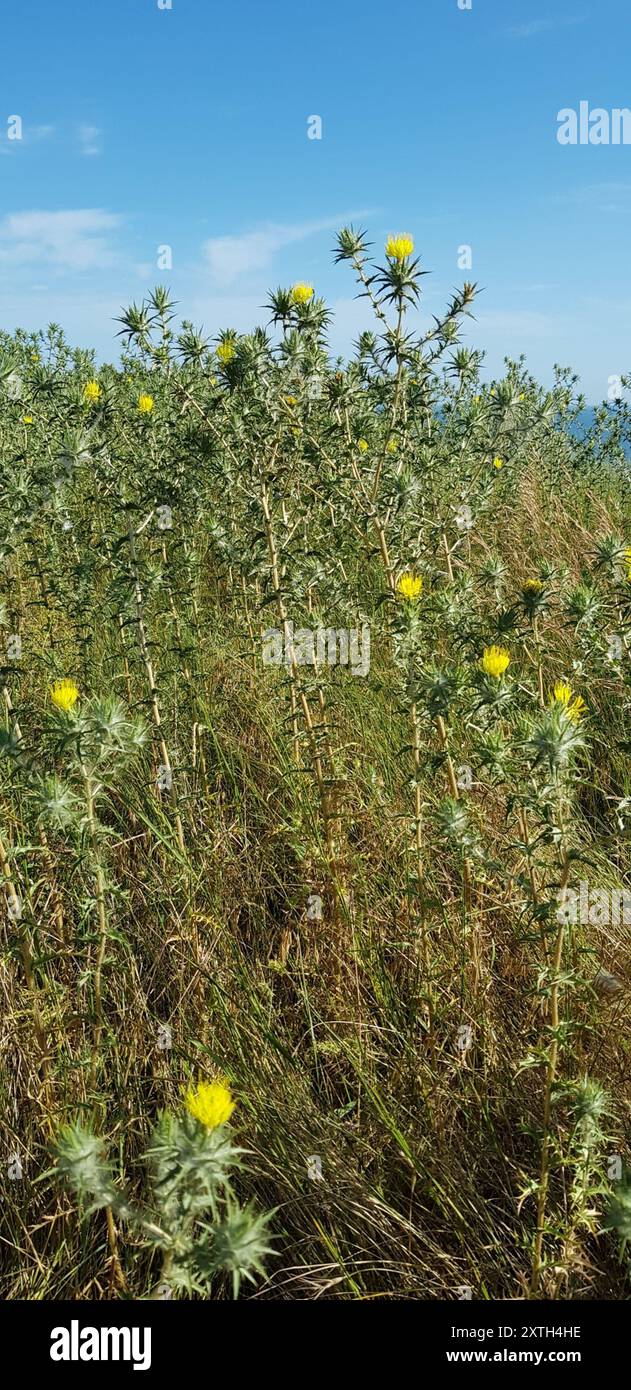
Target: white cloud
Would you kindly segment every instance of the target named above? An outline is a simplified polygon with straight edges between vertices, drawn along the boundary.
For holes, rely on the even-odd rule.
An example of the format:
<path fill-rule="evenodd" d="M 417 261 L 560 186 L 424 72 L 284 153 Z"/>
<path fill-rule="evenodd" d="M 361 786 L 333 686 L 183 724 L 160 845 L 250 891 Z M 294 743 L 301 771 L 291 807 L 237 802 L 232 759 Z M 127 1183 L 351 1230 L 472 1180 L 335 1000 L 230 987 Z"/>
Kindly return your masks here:
<path fill-rule="evenodd" d="M 631 192 L 631 182 L 617 181 L 610 181 L 583 185 L 578 187 L 551 195 L 546 201 L 555 205 L 584 205 L 595 211 L 602 212 L 616 213 L 628 211 L 628 199 Z"/>
<path fill-rule="evenodd" d="M 112 265 L 116 258 L 109 235 L 120 225 L 121 217 L 96 208 L 61 211 L 33 211 L 9 214 L 0 221 L 0 265 L 49 265 L 64 270 L 80 271 Z"/>
<path fill-rule="evenodd" d="M 100 128 L 93 125 L 85 124 L 81 124 L 78 129 L 79 141 L 82 155 L 91 157 L 99 155 L 102 151 L 101 138 L 101 132 Z"/>
<path fill-rule="evenodd" d="M 44 141 L 51 138 L 55 134 L 56 128 L 53 124 L 43 124 L 39 125 L 23 125 L 20 139 L 5 139 L 4 132 L 0 132 L 0 156 L 15 155 L 24 146 Z"/>
<path fill-rule="evenodd" d="M 68 287 L 59 280 L 53 284 L 30 285 L 2 294 L 0 309 L 0 326 L 11 334 L 19 327 L 34 332 L 43 329 L 51 322 L 60 324 L 70 344 L 95 349 L 102 360 L 118 361 L 122 341 L 115 336 L 120 325 L 116 320 L 121 311 L 121 305 L 129 301 L 118 292 L 86 295 L 83 289 Z"/>
<path fill-rule="evenodd" d="M 25 127 L 24 134 L 25 141 L 41 141 L 50 138 L 55 132 L 55 126 L 51 124 L 41 124 L 43 125 L 29 126 Z"/>
<path fill-rule="evenodd" d="M 507 32 L 511 37 L 519 39 L 527 39 L 552 30 L 573 26 L 585 22 L 588 16 L 581 14 L 555 18 L 544 18 L 530 21 L 520 25 L 510 27 Z"/>
<path fill-rule="evenodd" d="M 319 232 L 337 229 L 351 219 L 368 215 L 361 212 L 299 224 L 289 225 L 269 223 L 258 229 L 239 235 L 218 237 L 207 240 L 202 247 L 203 254 L 216 284 L 223 287 L 228 287 L 244 274 L 267 269 L 278 251 L 292 244 L 305 240 Z"/>
<path fill-rule="evenodd" d="M 194 292 L 186 301 L 186 310 L 185 317 L 190 318 L 194 324 L 208 336 L 214 336 L 220 328 L 234 328 L 239 333 L 250 333 L 255 326 L 264 326 L 269 320 L 269 313 L 263 310 L 263 295 L 252 294 L 240 296 L 227 294 L 208 295 Z"/>
<path fill-rule="evenodd" d="M 558 331 L 562 323 L 558 316 L 532 310 L 509 310 L 491 310 L 479 312 L 476 316 L 476 324 L 480 334 L 499 334 L 506 339 L 507 347 L 513 349 L 515 340 L 521 337 L 530 339 L 552 337 L 554 331 Z"/>

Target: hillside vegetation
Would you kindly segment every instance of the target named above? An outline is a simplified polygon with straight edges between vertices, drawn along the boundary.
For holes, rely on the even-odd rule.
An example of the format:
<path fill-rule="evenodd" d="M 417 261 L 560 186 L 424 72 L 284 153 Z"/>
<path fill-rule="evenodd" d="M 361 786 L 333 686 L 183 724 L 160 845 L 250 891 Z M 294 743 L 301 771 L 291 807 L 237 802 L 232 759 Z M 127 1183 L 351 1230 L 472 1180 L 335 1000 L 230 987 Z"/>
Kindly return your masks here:
<path fill-rule="evenodd" d="M 539 388 L 523 361 L 507 362 L 503 379 L 481 384 L 482 356 L 458 341 L 476 291 L 467 284 L 437 321 L 417 313 L 422 281 L 411 238 L 392 238 L 376 264 L 361 234 L 341 231 L 335 255 L 374 308 L 375 333 L 363 333 L 348 364 L 330 359 L 327 308 L 307 284 L 276 290 L 251 336 L 223 331 L 209 341 L 176 314 L 163 288 L 122 314 L 122 366 L 97 368 L 91 354 L 69 349 L 60 330 L 0 336 L 0 861 L 4 877 L 1 956 L 0 1105 L 4 1121 L 0 1295 L 8 1299 L 192 1296 L 294 1299 L 627 1298 L 631 1229 L 629 1040 L 631 583 L 628 447 L 631 419 L 624 399 L 599 410 L 588 433 L 572 427 L 585 404 L 570 373 L 558 369 L 553 390 Z"/>

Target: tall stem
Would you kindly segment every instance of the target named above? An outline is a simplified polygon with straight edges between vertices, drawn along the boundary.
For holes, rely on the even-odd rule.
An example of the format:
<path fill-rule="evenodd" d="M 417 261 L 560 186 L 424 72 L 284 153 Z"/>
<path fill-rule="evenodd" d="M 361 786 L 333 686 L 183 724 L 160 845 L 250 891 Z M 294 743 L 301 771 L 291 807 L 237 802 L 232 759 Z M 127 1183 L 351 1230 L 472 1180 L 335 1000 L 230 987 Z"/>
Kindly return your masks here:
<path fill-rule="evenodd" d="M 144 613 L 144 604 L 139 572 L 135 537 L 130 517 L 128 528 L 128 539 L 134 589 L 134 598 L 140 650 L 149 689 L 152 720 L 157 733 L 161 759 L 169 780 L 169 793 L 174 814 L 174 822 L 179 849 L 185 854 L 185 842 L 181 818 L 179 812 L 170 756 L 163 731 L 156 685 L 156 678 L 148 644 Z"/>
<path fill-rule="evenodd" d="M 570 863 L 566 847 L 562 851 L 562 874 L 560 888 L 557 932 L 551 968 L 551 985 L 549 1009 L 549 1028 L 552 1035 L 548 1054 L 544 1092 L 543 1123 L 537 1214 L 537 1224 L 534 1248 L 530 1292 L 534 1298 L 538 1292 L 541 1273 L 547 1199 L 550 1168 L 550 1127 L 553 1091 L 556 1081 L 559 1050 L 558 1032 L 559 1028 L 559 984 L 565 935 L 564 907 L 570 871 Z"/>

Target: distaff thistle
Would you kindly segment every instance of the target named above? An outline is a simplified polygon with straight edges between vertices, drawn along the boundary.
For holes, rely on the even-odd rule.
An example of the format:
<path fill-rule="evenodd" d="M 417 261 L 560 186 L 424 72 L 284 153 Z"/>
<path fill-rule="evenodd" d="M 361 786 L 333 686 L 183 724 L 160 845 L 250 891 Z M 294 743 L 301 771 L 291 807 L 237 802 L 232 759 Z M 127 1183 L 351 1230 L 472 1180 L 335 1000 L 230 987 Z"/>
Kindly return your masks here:
<path fill-rule="evenodd" d="M 116 1183 L 110 1163 L 104 1155 L 102 1140 L 80 1121 L 62 1128 L 55 1145 L 55 1175 L 76 1194 L 83 1216 L 104 1208 L 113 1213 L 122 1228 L 129 1226 L 149 1247 L 162 1252 L 160 1281 L 151 1297 L 162 1298 L 174 1291 L 208 1297 L 216 1277 L 223 1273 L 230 1279 L 234 1298 L 238 1297 L 242 1281 L 255 1282 L 255 1277 L 264 1275 L 264 1259 L 272 1253 L 268 1231 L 271 1215 L 259 1215 L 250 1203 L 241 1207 L 234 1194 L 231 1174 L 241 1168 L 243 1149 L 236 1145 L 227 1126 L 235 1107 L 229 1087 L 223 1081 L 201 1082 L 187 1091 L 184 1101 L 185 1115 L 164 1112 L 153 1131 L 145 1156 L 149 1176 L 150 1202 L 142 1207 Z"/>

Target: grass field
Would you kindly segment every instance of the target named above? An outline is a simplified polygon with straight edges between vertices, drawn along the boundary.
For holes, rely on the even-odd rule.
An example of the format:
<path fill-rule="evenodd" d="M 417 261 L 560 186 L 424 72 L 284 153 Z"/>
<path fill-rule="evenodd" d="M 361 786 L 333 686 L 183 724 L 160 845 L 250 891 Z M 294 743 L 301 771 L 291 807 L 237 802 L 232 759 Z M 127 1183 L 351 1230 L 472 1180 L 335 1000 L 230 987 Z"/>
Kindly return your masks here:
<path fill-rule="evenodd" d="M 308 285 L 276 291 L 251 337 L 224 331 L 210 340 L 176 319 L 165 290 L 122 313 L 122 366 L 99 368 L 56 330 L 0 337 L 0 641 L 3 693 L 0 738 L 0 848 L 5 904 L 2 915 L 0 1069 L 4 1131 L 0 1295 L 9 1299 L 193 1296 L 299 1299 L 627 1298 L 631 1230 L 629 1041 L 631 573 L 627 405 L 602 407 L 586 435 L 571 428 L 585 403 L 568 371 L 546 392 L 517 361 L 494 383 L 481 384 L 479 354 L 458 344 L 476 289 L 466 285 L 431 328 L 418 329 L 419 266 L 408 238 L 393 238 L 374 266 L 362 237 L 345 228 L 335 251 L 374 306 L 375 325 L 346 364 L 328 357 L 326 307 Z"/>

